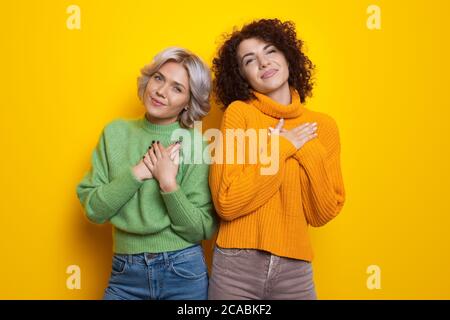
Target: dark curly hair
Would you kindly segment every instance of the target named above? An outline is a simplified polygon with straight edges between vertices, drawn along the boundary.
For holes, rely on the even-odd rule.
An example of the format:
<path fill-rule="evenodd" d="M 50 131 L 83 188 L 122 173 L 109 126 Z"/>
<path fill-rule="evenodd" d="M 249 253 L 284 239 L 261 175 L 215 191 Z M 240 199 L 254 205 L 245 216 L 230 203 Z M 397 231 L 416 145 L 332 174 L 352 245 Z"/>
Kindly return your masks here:
<path fill-rule="evenodd" d="M 315 67 L 308 57 L 302 52 L 303 45 L 303 41 L 297 38 L 295 28 L 295 24 L 291 21 L 287 21 L 283 22 L 277 19 L 261 19 L 250 23 L 246 25 L 240 30 L 235 30 L 229 35 L 225 35 L 225 39 L 223 44 L 218 51 L 217 57 L 213 59 L 213 63 L 212 70 L 215 76 L 214 85 L 216 100 L 225 107 L 236 100 L 246 101 L 254 97 L 250 87 L 240 73 L 237 55 L 237 50 L 240 43 L 244 40 L 251 38 L 258 38 L 273 45 L 285 55 L 289 68 L 289 76 L 288 81 L 289 85 L 297 90 L 303 103 L 307 96 L 311 96 L 313 87 L 312 74 Z"/>

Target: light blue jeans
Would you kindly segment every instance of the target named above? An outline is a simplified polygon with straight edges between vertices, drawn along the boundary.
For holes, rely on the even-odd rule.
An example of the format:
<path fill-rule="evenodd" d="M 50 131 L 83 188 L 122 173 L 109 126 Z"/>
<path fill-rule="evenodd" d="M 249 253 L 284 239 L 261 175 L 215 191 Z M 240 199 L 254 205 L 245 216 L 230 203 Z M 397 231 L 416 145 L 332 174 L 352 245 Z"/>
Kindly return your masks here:
<path fill-rule="evenodd" d="M 108 286 L 105 290 L 103 300 L 206 300 L 208 295 L 208 276 L 207 269 L 202 248 L 200 245 L 196 245 L 182 250 L 152 254 L 152 253 L 133 254 L 127 255 L 118 254 L 114 255 L 112 265 L 112 270 Z"/>

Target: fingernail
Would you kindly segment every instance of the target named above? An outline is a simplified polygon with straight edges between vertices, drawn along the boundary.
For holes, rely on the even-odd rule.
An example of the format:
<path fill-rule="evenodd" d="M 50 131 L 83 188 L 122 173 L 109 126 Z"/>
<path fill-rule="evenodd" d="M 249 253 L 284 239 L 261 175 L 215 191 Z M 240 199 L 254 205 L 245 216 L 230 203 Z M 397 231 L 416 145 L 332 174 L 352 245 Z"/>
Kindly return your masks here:
<path fill-rule="evenodd" d="M 143 156 L 143 159 L 145 159 L 145 156 Z"/>
<path fill-rule="evenodd" d="M 157 144 L 161 143 L 159 142 L 161 141 L 157 141 Z"/>
<path fill-rule="evenodd" d="M 153 144 L 156 142 L 153 140 L 152 143 Z"/>

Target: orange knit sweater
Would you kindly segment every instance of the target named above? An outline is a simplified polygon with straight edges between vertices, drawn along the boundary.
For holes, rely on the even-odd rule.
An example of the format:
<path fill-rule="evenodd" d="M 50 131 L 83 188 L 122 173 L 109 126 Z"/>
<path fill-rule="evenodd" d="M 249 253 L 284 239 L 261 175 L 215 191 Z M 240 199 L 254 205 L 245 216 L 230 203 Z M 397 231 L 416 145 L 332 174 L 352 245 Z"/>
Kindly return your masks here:
<path fill-rule="evenodd" d="M 254 164 L 225 164 L 227 150 L 223 148 L 223 162 L 211 165 L 209 181 L 214 204 L 221 221 L 217 241 L 218 246 L 229 248 L 244 248 L 264 250 L 283 257 L 312 261 L 313 253 L 307 230 L 309 224 L 315 227 L 322 226 L 335 217 L 343 207 L 345 194 L 340 165 L 340 145 L 338 128 L 335 121 L 328 115 L 306 109 L 301 103 L 297 92 L 292 90 L 292 103 L 287 106 L 279 104 L 266 96 L 255 92 L 256 99 L 246 102 L 236 101 L 229 105 L 224 114 L 221 129 L 226 144 L 226 129 L 267 129 L 276 125 L 281 117 L 285 119 L 284 129 L 290 129 L 307 122 L 318 122 L 318 137 L 308 142 L 298 150 L 290 141 L 283 137 L 279 136 L 279 169 L 275 174 L 262 175 L 260 169 L 267 166 L 258 162 Z M 249 151 L 247 144 L 245 150 Z"/>

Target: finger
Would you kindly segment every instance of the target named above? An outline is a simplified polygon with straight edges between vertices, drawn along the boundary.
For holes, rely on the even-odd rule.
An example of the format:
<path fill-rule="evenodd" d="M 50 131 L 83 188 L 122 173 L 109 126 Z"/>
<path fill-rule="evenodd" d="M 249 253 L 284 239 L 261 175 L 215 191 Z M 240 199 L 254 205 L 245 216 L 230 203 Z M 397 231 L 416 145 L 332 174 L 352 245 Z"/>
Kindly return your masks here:
<path fill-rule="evenodd" d="M 317 127 L 312 126 L 308 126 L 303 129 L 299 131 L 297 131 L 297 135 L 306 135 L 315 133 L 317 129 Z"/>
<path fill-rule="evenodd" d="M 268 130 L 268 135 L 270 136 L 276 132 L 274 131 L 275 129 L 271 127 L 269 127 Z"/>
<path fill-rule="evenodd" d="M 158 140 L 157 143 L 156 142 L 154 149 L 156 150 L 154 151 L 157 159 L 161 159 L 162 157 L 162 153 L 160 147 L 160 143 Z"/>
<path fill-rule="evenodd" d="M 176 158 L 176 154 L 178 153 L 175 152 L 169 156 L 170 159 L 173 163 L 175 158 Z"/>
<path fill-rule="evenodd" d="M 176 143 L 172 143 L 172 144 L 168 146 L 166 150 L 169 155 L 171 153 L 173 148 L 174 148 L 175 144 Z"/>
<path fill-rule="evenodd" d="M 143 157 L 143 161 L 146 166 L 151 173 L 153 170 L 153 165 L 148 154 L 147 155 Z"/>
<path fill-rule="evenodd" d="M 179 165 L 180 161 L 180 153 L 178 149 L 174 154 L 173 160 L 171 161 L 173 161 L 175 165 Z"/>
<path fill-rule="evenodd" d="M 181 142 L 178 140 L 174 142 L 166 149 L 169 154 L 170 154 L 177 145 L 181 145 Z"/>
<path fill-rule="evenodd" d="M 313 122 L 315 123 L 306 122 L 308 123 L 305 123 L 295 128 L 294 130 L 298 132 L 299 131 L 301 131 L 309 127 L 316 126 L 317 126 L 317 123 Z"/>
<path fill-rule="evenodd" d="M 179 143 L 176 143 L 171 150 L 171 152 L 169 153 L 171 157 L 172 160 L 172 155 L 176 152 L 178 152 L 180 150 L 181 146 Z"/>
<path fill-rule="evenodd" d="M 166 151 L 168 150 L 164 147 L 164 145 L 158 141 L 157 146 L 158 144 L 158 147 L 162 154 Z"/>
<path fill-rule="evenodd" d="M 309 124 L 300 126 L 295 129 L 296 134 L 299 135 L 303 134 L 314 133 L 317 129 L 317 123 L 311 123 Z"/>
<path fill-rule="evenodd" d="M 293 129 L 292 130 L 296 132 L 303 130 L 303 129 L 309 125 L 311 124 L 309 123 L 304 123 L 298 126 Z"/>
<path fill-rule="evenodd" d="M 151 161 L 153 165 L 156 165 L 157 161 L 157 157 L 156 157 L 154 149 L 156 148 L 154 147 L 150 149 L 149 148 L 148 154 Z"/>
<path fill-rule="evenodd" d="M 281 130 L 281 129 L 284 125 L 284 118 L 281 118 L 277 125 L 276 124 L 275 130 Z"/>
<path fill-rule="evenodd" d="M 312 139 L 316 137 L 317 137 L 317 133 L 305 133 L 299 136 L 298 137 L 299 140 L 303 142 L 303 143 Z"/>
<path fill-rule="evenodd" d="M 305 142 L 305 143 L 316 138 L 317 138 L 317 133 L 313 133 L 315 134 L 310 134 L 308 135 L 304 138 Z"/>

